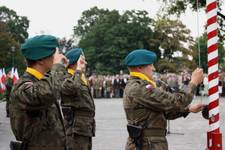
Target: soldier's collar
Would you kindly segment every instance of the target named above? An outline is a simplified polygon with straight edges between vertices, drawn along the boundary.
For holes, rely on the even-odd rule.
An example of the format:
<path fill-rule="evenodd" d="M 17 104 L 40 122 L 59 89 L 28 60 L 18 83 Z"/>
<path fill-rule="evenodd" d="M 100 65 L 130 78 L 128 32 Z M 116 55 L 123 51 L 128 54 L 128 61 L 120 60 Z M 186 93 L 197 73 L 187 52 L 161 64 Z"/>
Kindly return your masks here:
<path fill-rule="evenodd" d="M 68 68 L 67 70 L 69 74 L 74 75 L 75 74 L 75 70 Z"/>
<path fill-rule="evenodd" d="M 145 80 L 149 83 L 155 87 L 156 87 L 156 83 L 150 79 L 145 75 L 139 72 L 130 72 L 130 76 L 137 77 L 143 80 Z"/>
<path fill-rule="evenodd" d="M 84 74 L 82 72 L 81 77 L 81 79 L 85 85 L 88 85 L 88 82 Z M 77 71 L 69 68 L 67 69 L 68 73 L 71 73 L 69 74 L 74 75 L 76 72 Z"/>
<path fill-rule="evenodd" d="M 26 72 L 32 75 L 39 80 L 41 80 L 44 76 L 44 75 L 35 69 L 33 68 L 27 67 Z"/>

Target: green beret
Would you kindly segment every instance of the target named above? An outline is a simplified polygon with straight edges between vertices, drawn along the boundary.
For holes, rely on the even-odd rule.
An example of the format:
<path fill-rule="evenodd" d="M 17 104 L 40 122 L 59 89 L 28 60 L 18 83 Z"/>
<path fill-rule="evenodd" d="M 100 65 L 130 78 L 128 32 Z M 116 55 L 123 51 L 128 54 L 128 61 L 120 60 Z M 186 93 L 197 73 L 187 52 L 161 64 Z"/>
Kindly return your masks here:
<path fill-rule="evenodd" d="M 138 49 L 136 50 L 135 50 L 129 53 L 126 57 L 124 62 L 126 66 L 131 67 L 140 66 L 144 65 L 153 64 L 155 62 L 156 58 L 156 54 L 154 52 L 144 49 Z"/>
<path fill-rule="evenodd" d="M 80 56 L 83 52 L 84 51 L 80 48 L 73 48 L 75 49 L 68 50 L 65 54 L 65 55 L 67 58 L 68 60 L 69 58 L 69 64 L 75 64 L 78 60 Z"/>
<path fill-rule="evenodd" d="M 22 43 L 21 49 L 22 53 L 25 57 L 26 59 L 33 60 L 37 60 L 50 56 L 55 53 L 56 46 L 57 47 L 59 47 L 59 44 L 57 39 L 56 38 L 56 37 L 49 35 L 40 35 L 27 39 L 23 45 Z"/>

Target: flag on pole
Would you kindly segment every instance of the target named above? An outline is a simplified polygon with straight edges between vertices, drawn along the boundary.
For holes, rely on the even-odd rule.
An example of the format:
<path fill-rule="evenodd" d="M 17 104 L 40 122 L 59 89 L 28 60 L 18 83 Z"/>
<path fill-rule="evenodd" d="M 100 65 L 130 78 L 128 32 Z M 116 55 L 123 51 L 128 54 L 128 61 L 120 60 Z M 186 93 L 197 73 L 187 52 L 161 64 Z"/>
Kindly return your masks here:
<path fill-rule="evenodd" d="M 15 68 L 13 74 L 13 84 L 15 84 L 19 78 L 19 77 L 18 73 L 17 68 Z"/>
<path fill-rule="evenodd" d="M 6 78 L 5 68 L 3 68 L 2 71 L 2 75 L 1 79 L 3 84 L 5 84 Z"/>
<path fill-rule="evenodd" d="M 0 93 L 4 93 L 6 88 L 5 89 L 5 85 L 3 81 L 4 81 L 3 73 L 3 69 L 0 69 Z M 2 81 L 2 79 L 3 79 L 3 80 Z"/>
<path fill-rule="evenodd" d="M 14 71 L 14 67 L 12 67 L 10 73 L 10 78 L 13 79 Z"/>

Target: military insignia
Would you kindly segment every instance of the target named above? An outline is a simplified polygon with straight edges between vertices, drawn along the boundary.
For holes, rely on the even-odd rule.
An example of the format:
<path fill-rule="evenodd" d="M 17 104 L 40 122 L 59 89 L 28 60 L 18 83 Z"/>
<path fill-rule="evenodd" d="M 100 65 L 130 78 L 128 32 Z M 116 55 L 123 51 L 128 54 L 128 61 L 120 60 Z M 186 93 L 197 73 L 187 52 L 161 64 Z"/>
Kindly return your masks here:
<path fill-rule="evenodd" d="M 33 85 L 33 82 L 29 81 L 25 82 L 24 83 L 24 84 L 29 85 Z"/>
<path fill-rule="evenodd" d="M 29 81 L 28 81 L 23 84 L 27 86 L 25 87 L 31 87 L 33 84 L 33 82 Z"/>
<path fill-rule="evenodd" d="M 146 87 L 148 90 L 152 90 L 153 88 L 154 87 L 150 84 L 147 84 Z"/>

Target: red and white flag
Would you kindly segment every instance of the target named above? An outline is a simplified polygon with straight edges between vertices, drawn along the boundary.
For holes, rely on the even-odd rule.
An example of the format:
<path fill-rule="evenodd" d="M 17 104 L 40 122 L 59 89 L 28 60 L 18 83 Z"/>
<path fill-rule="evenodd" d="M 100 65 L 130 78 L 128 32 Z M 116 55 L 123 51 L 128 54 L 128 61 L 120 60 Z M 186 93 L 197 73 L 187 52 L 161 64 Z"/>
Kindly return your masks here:
<path fill-rule="evenodd" d="M 15 84 L 19 78 L 19 77 L 18 73 L 17 68 L 15 68 L 13 74 L 13 84 Z"/>
<path fill-rule="evenodd" d="M 4 93 L 6 89 L 5 84 L 5 78 L 4 71 L 3 70 L 5 69 L 0 69 L 0 93 Z"/>
<path fill-rule="evenodd" d="M 10 73 L 10 78 L 13 79 L 14 71 L 14 67 L 12 67 Z"/>
<path fill-rule="evenodd" d="M 5 84 L 6 78 L 5 68 L 3 68 L 2 71 L 2 75 L 1 80 L 3 84 Z"/>

